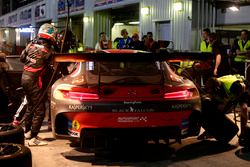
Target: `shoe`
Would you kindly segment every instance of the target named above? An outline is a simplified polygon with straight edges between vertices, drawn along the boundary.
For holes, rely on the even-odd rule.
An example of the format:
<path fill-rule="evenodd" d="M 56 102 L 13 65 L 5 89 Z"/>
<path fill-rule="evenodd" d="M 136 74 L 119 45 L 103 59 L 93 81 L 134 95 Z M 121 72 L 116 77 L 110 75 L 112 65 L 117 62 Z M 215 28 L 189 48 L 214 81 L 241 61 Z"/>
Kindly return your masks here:
<path fill-rule="evenodd" d="M 29 146 L 43 146 L 48 145 L 48 143 L 44 141 L 40 138 L 39 137 L 35 137 L 31 139 L 30 139 L 28 143 Z"/>
<path fill-rule="evenodd" d="M 24 138 L 28 140 L 32 138 L 32 136 L 31 131 L 26 132 L 24 135 L 26 137 Z"/>

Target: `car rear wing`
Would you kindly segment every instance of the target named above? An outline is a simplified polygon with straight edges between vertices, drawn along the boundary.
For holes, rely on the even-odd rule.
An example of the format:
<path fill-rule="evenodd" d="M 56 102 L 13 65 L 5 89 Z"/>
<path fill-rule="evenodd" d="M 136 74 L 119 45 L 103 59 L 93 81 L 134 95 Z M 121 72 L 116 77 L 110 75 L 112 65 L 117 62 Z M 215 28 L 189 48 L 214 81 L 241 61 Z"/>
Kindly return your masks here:
<path fill-rule="evenodd" d="M 98 61 L 130 61 L 134 62 L 136 61 L 140 62 L 151 61 L 158 61 L 177 62 L 190 60 L 195 61 L 203 61 L 212 60 L 214 57 L 212 53 L 192 52 L 183 52 L 163 53 L 151 53 L 144 52 L 140 53 L 59 53 L 53 54 L 53 58 L 55 62 L 77 62 Z"/>

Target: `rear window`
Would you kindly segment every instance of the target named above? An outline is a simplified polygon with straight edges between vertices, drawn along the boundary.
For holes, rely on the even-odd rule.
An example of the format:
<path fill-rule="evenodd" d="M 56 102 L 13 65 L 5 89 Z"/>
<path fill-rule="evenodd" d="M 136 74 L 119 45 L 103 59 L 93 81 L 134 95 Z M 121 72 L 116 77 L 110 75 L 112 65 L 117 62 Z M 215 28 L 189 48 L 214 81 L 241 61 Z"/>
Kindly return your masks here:
<path fill-rule="evenodd" d="M 100 62 L 101 63 L 88 62 L 87 68 L 89 66 L 88 71 L 93 74 L 98 75 L 98 74 L 100 70 L 101 75 L 104 76 L 146 76 L 159 75 L 161 70 L 160 67 L 159 63 L 145 62 Z"/>
<path fill-rule="evenodd" d="M 161 82 L 162 76 L 160 65 L 160 63 L 150 62 L 87 62 L 86 65 L 86 73 L 88 78 L 91 79 L 93 75 L 99 75 L 100 72 L 100 79 L 101 83 L 124 84 L 158 84 Z"/>
<path fill-rule="evenodd" d="M 147 84 L 162 84 L 163 82 L 172 84 L 176 82 L 182 82 L 182 78 L 174 73 L 170 68 L 166 62 L 86 62 L 82 63 L 77 63 L 70 77 L 74 78 L 72 82 L 76 82 L 89 85 L 95 85 L 99 82 L 102 84 L 111 84 L 128 85 L 132 84 L 136 85 L 136 84 L 140 85 Z"/>

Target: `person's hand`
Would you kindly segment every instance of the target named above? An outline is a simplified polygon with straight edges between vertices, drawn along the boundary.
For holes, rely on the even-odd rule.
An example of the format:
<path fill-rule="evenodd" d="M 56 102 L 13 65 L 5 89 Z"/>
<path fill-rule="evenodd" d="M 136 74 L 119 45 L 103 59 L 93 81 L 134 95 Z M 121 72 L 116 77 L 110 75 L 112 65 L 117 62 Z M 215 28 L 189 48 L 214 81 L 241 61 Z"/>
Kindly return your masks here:
<path fill-rule="evenodd" d="M 213 74 L 215 76 L 217 76 L 217 69 L 215 67 Z"/>

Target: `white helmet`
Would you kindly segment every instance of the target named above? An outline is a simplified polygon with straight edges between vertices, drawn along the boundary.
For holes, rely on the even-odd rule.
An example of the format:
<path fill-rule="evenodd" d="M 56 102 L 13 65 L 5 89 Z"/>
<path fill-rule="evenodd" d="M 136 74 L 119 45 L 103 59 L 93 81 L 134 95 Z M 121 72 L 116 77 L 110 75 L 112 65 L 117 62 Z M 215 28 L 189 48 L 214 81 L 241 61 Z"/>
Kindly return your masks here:
<path fill-rule="evenodd" d="M 42 25 L 39 29 L 38 33 L 38 37 L 48 39 L 54 42 L 55 40 L 56 42 L 57 30 L 53 25 L 52 25 L 48 23 L 46 23 Z"/>

